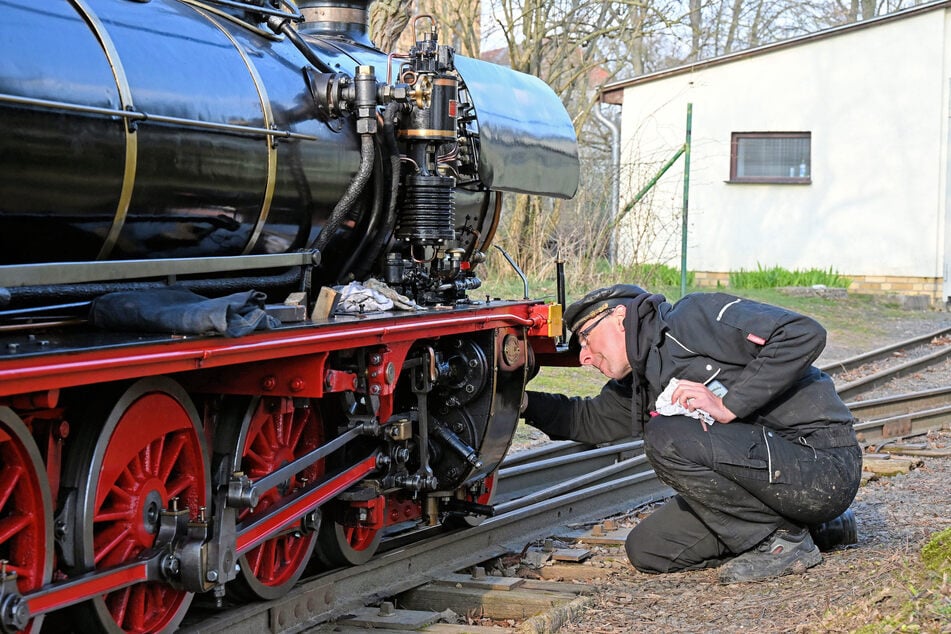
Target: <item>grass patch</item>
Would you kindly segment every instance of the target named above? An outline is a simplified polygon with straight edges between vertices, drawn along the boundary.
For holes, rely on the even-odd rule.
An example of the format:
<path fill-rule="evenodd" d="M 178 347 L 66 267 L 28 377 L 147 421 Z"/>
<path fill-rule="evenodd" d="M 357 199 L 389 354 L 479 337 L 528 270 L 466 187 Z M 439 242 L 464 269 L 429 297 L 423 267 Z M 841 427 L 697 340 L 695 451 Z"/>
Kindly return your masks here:
<path fill-rule="evenodd" d="M 766 268 L 758 265 L 756 271 L 747 271 L 743 269 L 729 274 L 729 284 L 732 289 L 754 289 L 792 287 L 806 287 L 821 286 L 837 288 L 847 288 L 851 284 L 851 280 L 838 274 L 832 269 L 827 270 L 819 269 L 795 270 L 791 271 L 777 266 Z"/>
<path fill-rule="evenodd" d="M 951 529 L 946 529 L 933 535 L 922 549 L 920 558 L 907 561 L 901 571 L 892 579 L 885 582 L 881 591 L 851 606 L 844 611 L 827 615 L 823 623 L 823 631 L 851 631 L 857 634 L 889 634 L 897 632 L 947 632 L 951 617 Z M 853 629 L 855 623 L 862 624 Z"/>
<path fill-rule="evenodd" d="M 723 292 L 770 304 L 778 305 L 815 318 L 828 329 L 844 329 L 862 330 L 866 325 L 863 315 L 873 315 L 886 318 L 924 314 L 907 311 L 896 305 L 874 300 L 873 296 L 853 294 L 844 299 L 838 299 L 815 296 L 791 296 L 775 288 L 724 288 Z M 521 298 L 523 294 L 521 281 L 504 280 L 484 285 L 483 294 L 490 297 L 506 299 Z M 529 291 L 532 298 L 555 302 L 557 295 L 555 281 L 541 281 L 531 285 Z M 649 291 L 665 295 L 669 301 L 674 302 L 680 298 L 680 289 L 679 284 L 668 286 L 645 286 Z M 594 287 L 567 288 L 568 303 L 577 300 Z M 688 287 L 687 292 L 712 292 L 716 289 Z"/>
<path fill-rule="evenodd" d="M 529 385 L 529 389 L 534 391 L 549 392 L 583 396 L 596 396 L 608 379 L 597 370 L 590 367 L 543 367 Z"/>
<path fill-rule="evenodd" d="M 753 288 L 737 289 L 729 288 L 722 291 L 757 301 L 781 306 L 816 319 L 829 332 L 829 344 L 837 343 L 846 348 L 871 350 L 886 341 L 899 339 L 892 326 L 900 320 L 926 319 L 930 314 L 926 311 L 910 311 L 875 300 L 872 296 L 852 294 L 843 299 L 817 296 L 795 296 L 786 294 L 775 288 Z M 544 367 L 528 386 L 529 390 L 584 396 L 597 395 L 607 379 L 595 369 L 574 367 Z M 520 278 L 508 277 L 487 282 L 482 289 L 471 294 L 473 299 L 487 298 L 516 299 L 524 297 L 524 289 Z M 553 303 L 557 297 L 557 286 L 554 280 L 530 280 L 529 297 Z M 679 273 L 678 279 L 667 285 L 650 285 L 642 283 L 648 290 L 665 295 L 671 303 L 680 298 Z M 612 281 L 603 281 L 595 286 L 577 285 L 567 287 L 567 299 L 569 303 L 578 299 L 594 287 L 607 285 L 630 278 L 617 277 Z M 533 439 L 539 432 L 520 422 L 515 435 L 515 443 L 522 443 Z M 710 292 L 716 289 L 688 287 L 687 292 Z"/>
<path fill-rule="evenodd" d="M 928 316 L 928 311 L 908 311 L 895 304 L 886 303 L 870 295 L 850 294 L 845 299 L 816 296 L 796 296 L 787 294 L 775 287 L 757 288 L 729 288 L 719 289 L 733 295 L 780 306 L 816 319 L 830 334 L 830 343 L 834 340 L 847 347 L 874 349 L 876 340 L 900 339 L 891 332 L 883 329 L 900 319 L 907 320 Z M 481 291 L 484 296 L 506 299 L 520 298 L 524 295 L 521 280 L 509 278 L 486 283 Z M 554 280 L 530 281 L 529 295 L 533 298 L 552 302 L 557 300 L 556 285 Z M 668 285 L 644 285 L 649 291 L 665 295 L 669 301 L 674 302 L 681 297 L 680 287 L 678 282 Z M 577 285 L 567 287 L 567 303 L 577 300 L 594 287 L 605 286 L 627 278 L 614 278 L 614 281 L 602 282 L 595 286 Z M 686 292 L 713 292 L 718 289 L 689 287 Z"/>
<path fill-rule="evenodd" d="M 594 396 L 598 394 L 607 380 L 598 370 L 588 367 L 542 367 L 535 378 L 528 384 L 527 389 L 533 391 L 565 394 L 575 396 Z M 517 446 L 544 437 L 542 433 L 520 420 L 513 441 Z"/>
<path fill-rule="evenodd" d="M 635 283 L 646 288 L 663 287 L 680 287 L 681 281 L 681 273 L 679 269 L 663 264 L 641 264 L 625 267 L 607 267 L 604 273 L 609 279 L 626 280 L 635 280 Z M 695 272 L 688 271 L 686 277 L 687 286 L 693 286 L 695 282 Z"/>

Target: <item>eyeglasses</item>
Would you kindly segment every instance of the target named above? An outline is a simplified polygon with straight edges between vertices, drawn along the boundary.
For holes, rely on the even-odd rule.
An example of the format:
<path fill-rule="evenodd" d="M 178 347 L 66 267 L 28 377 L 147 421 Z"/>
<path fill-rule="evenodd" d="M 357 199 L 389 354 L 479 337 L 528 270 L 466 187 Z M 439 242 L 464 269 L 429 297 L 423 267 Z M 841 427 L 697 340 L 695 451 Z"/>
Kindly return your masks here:
<path fill-rule="evenodd" d="M 588 347 L 588 338 L 591 333 L 601 322 L 614 313 L 613 309 L 606 311 L 599 317 L 588 327 L 578 332 L 579 342 L 582 348 Z"/>

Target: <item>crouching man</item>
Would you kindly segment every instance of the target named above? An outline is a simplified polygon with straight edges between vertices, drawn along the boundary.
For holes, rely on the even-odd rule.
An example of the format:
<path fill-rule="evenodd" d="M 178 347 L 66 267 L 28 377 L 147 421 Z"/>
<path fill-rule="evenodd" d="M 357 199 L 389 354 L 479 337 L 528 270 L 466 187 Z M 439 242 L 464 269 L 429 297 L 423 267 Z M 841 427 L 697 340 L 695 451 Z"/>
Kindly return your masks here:
<path fill-rule="evenodd" d="M 659 478 L 678 494 L 637 525 L 627 538 L 626 551 L 633 565 L 642 572 L 661 573 L 718 566 L 721 582 L 750 581 L 805 571 L 822 560 L 808 528 L 832 521 L 846 511 L 859 488 L 862 454 L 854 433 L 851 413 L 837 395 L 831 378 L 812 365 L 825 345 L 825 330 L 812 319 L 780 308 L 720 293 L 692 293 L 673 304 L 634 285 L 617 285 L 593 291 L 567 309 L 564 317 L 582 365 L 593 366 L 610 379 L 599 395 L 590 399 L 528 391 L 522 412 L 527 422 L 555 439 L 570 439 L 594 444 L 643 436 L 646 454 Z"/>

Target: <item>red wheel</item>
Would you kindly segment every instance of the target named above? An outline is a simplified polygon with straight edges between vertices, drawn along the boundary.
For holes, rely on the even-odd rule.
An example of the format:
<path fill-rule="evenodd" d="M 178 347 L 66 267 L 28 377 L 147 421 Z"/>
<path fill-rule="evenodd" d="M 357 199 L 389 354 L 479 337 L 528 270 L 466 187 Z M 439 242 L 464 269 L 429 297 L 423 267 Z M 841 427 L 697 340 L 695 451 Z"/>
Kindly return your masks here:
<path fill-rule="evenodd" d="M 485 505 L 490 505 L 495 497 L 496 491 L 496 481 L 498 473 L 498 469 L 484 478 L 482 485 L 483 490 L 476 495 L 470 495 L 475 503 Z"/>
<path fill-rule="evenodd" d="M 232 471 L 242 471 L 254 482 L 320 446 L 323 440 L 323 430 L 319 416 L 313 407 L 296 407 L 292 398 L 255 398 L 249 404 L 243 399 L 235 399 L 224 408 L 218 435 L 228 455 L 232 455 Z M 267 541 L 242 555 L 239 560 L 241 571 L 232 588 L 238 594 L 249 598 L 274 599 L 284 595 L 299 579 L 311 557 L 316 543 L 316 535 L 296 527 Z M 324 474 L 323 461 L 319 461 L 278 486 L 264 493 L 255 509 L 246 509 L 238 515 L 239 522 L 280 504 L 285 497 L 308 481 L 314 481 Z"/>
<path fill-rule="evenodd" d="M 350 503 L 342 502 L 335 503 L 325 515 L 320 527 L 318 558 L 325 566 L 332 567 L 366 564 L 378 550 L 382 535 L 383 517 L 386 508 L 385 499 L 381 496 L 367 501 Z"/>
<path fill-rule="evenodd" d="M 85 569 L 109 567 L 131 560 L 154 543 L 161 512 L 176 499 L 178 508 L 188 507 L 193 518 L 198 517 L 199 507 L 208 507 L 210 491 L 202 434 L 197 413 L 186 393 L 175 383 L 166 379 L 146 379 L 136 383 L 122 394 L 96 434 L 93 425 L 84 425 L 85 442 L 78 441 L 68 472 L 77 475 L 78 495 L 71 533 L 74 537 L 74 558 Z M 158 582 L 146 582 L 112 592 L 83 604 L 79 612 L 86 628 L 117 632 L 157 632 L 174 630 L 183 618 L 193 595 Z"/>
<path fill-rule="evenodd" d="M 53 557 L 52 508 L 51 495 L 43 463 L 39 451 L 26 426 L 14 412 L 6 407 L 0 407 L 0 558 L 7 561 L 6 570 L 17 574 L 17 585 L 20 592 L 25 593 L 39 588 L 50 581 Z M 43 618 L 38 616 L 27 626 L 26 631 L 39 631 Z"/>
<path fill-rule="evenodd" d="M 478 504 L 490 506 L 496 495 L 498 470 L 496 470 L 485 477 L 481 482 L 477 482 L 470 486 L 470 490 L 466 494 L 466 500 Z M 476 526 L 480 524 L 485 520 L 485 516 L 477 515 L 465 515 L 459 516 L 448 516 L 448 524 L 455 527 Z M 476 487 L 476 491 L 471 490 Z"/>

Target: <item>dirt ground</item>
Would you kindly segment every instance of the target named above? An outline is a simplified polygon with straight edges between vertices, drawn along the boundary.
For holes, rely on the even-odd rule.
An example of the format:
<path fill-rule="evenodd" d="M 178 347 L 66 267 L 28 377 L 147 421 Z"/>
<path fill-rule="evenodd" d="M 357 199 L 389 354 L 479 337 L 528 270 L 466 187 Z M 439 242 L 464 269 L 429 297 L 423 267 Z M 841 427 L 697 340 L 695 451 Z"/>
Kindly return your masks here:
<path fill-rule="evenodd" d="M 729 633 L 743 631 L 762 633 L 818 632 L 849 632 L 895 612 L 897 605 L 915 597 L 906 580 L 909 564 L 917 563 L 922 546 L 933 533 L 951 527 L 951 458 L 925 458 L 923 464 L 906 475 L 881 478 L 862 487 L 852 507 L 857 517 L 859 544 L 825 553 L 823 562 L 805 573 L 756 583 L 726 585 L 718 583 L 715 569 L 663 575 L 645 575 L 628 566 L 621 548 L 599 548 L 590 565 L 604 567 L 605 577 L 593 583 L 599 589 L 592 603 L 558 631 L 567 633 L 662 632 Z M 951 434 L 933 437 L 933 445 L 951 447 Z M 951 622 L 946 624 L 922 631 L 951 632 Z M 951 596 L 945 595 L 945 606 Z"/>
<path fill-rule="evenodd" d="M 805 573 L 756 583 L 725 585 L 718 583 L 715 569 L 664 575 L 648 575 L 637 572 L 627 562 L 622 548 L 599 548 L 589 565 L 604 568 L 604 578 L 588 582 L 599 588 L 591 603 L 572 621 L 558 630 L 565 633 L 666 632 L 730 633 L 744 631 L 763 633 L 817 632 L 851 632 L 867 624 L 879 623 L 873 631 L 951 632 L 951 586 L 946 575 L 937 592 L 924 595 L 913 576 L 923 546 L 933 534 L 951 526 L 951 457 L 927 457 L 910 473 L 871 481 L 861 488 L 852 507 L 857 517 L 859 544 L 825 553 L 823 562 Z M 833 336 L 824 358 L 830 360 L 845 358 L 899 340 L 934 331 L 951 323 L 949 313 L 933 313 L 888 325 L 889 340 L 838 343 Z M 918 600 L 926 611 L 935 597 L 944 617 L 928 618 L 906 628 L 881 624 L 884 618 L 897 613 L 900 606 Z M 951 379 L 951 364 L 904 379 L 889 389 L 896 393 L 946 385 Z M 951 448 L 951 433 L 943 432 L 914 440 L 928 442 L 931 447 Z M 636 522 L 639 514 L 633 513 L 628 521 Z"/>

